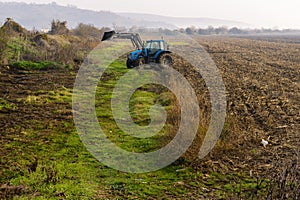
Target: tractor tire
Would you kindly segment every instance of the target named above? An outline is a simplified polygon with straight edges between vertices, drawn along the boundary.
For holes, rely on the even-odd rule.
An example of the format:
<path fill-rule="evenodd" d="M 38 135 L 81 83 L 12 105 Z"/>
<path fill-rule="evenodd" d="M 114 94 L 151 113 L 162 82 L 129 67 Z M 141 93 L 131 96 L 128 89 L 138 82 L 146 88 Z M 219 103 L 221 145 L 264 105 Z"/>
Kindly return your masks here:
<path fill-rule="evenodd" d="M 158 61 L 158 63 L 162 65 L 166 65 L 171 66 L 173 63 L 173 59 L 170 53 L 163 53 L 163 54 L 159 56 Z"/>
<path fill-rule="evenodd" d="M 135 67 L 134 63 L 131 59 L 127 59 L 126 64 L 127 68 L 129 68 L 130 69 Z"/>

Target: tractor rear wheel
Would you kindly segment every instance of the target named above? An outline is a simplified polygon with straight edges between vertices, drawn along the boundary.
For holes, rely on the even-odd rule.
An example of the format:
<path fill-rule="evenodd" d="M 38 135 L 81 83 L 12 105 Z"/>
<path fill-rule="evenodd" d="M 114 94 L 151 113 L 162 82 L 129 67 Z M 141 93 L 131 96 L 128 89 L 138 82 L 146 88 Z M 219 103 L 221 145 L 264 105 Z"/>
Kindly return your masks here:
<path fill-rule="evenodd" d="M 171 54 L 169 53 L 165 53 L 161 55 L 160 54 L 158 61 L 158 63 L 162 65 L 166 65 L 171 66 L 173 64 L 173 60 Z"/>

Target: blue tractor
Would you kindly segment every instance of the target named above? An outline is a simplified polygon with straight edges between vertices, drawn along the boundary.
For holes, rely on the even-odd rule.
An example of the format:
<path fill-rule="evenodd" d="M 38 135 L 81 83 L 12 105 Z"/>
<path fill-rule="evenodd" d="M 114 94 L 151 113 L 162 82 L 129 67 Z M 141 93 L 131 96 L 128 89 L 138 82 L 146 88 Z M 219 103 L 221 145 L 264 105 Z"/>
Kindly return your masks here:
<path fill-rule="evenodd" d="M 173 64 L 173 60 L 172 58 L 171 51 L 169 51 L 169 45 L 163 40 L 151 40 L 144 42 L 140 38 L 139 34 L 135 33 L 117 33 L 114 31 L 108 31 L 110 32 L 105 32 L 102 41 L 108 40 L 112 38 L 126 39 L 130 39 L 131 40 L 133 45 L 136 49 L 137 50 L 132 51 L 128 56 L 126 64 L 128 68 L 132 68 L 137 67 L 144 64 L 157 63 L 164 65 L 169 65 L 169 66 Z"/>

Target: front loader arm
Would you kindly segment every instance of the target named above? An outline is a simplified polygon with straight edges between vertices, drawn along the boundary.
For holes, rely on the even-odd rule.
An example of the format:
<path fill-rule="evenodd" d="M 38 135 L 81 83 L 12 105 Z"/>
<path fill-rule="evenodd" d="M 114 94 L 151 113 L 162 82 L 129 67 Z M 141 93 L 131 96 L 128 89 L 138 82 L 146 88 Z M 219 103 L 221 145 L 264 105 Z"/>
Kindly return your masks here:
<path fill-rule="evenodd" d="M 136 49 L 142 49 L 144 46 L 139 34 L 137 33 L 117 33 L 114 31 L 108 31 L 110 32 L 105 32 L 103 37 L 101 41 L 109 40 L 109 39 L 113 38 L 126 39 L 130 39 L 133 45 Z"/>

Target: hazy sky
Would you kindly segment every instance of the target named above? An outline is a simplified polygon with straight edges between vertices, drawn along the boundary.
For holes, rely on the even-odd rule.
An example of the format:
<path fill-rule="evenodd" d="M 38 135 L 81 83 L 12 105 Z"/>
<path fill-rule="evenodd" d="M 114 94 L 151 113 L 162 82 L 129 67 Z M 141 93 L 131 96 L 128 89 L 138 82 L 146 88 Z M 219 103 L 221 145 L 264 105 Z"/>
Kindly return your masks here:
<path fill-rule="evenodd" d="M 132 12 L 143 13 L 158 14 L 167 16 L 190 17 L 207 17 L 232 20 L 240 21 L 255 25 L 258 27 L 265 27 L 296 28 L 300 28 L 300 0 L 205 0 L 133 0 L 84 0 L 86 1 L 78 0 L 55 0 L 55 2 L 61 5 L 74 5 L 80 8 L 83 8 L 95 10 L 104 10 L 116 12 Z M 14 0 L 20 2 L 25 2 L 29 3 L 33 2 L 40 3 L 49 3 L 54 1 L 52 0 Z M 0 0 L 0 1 L 5 2 L 10 0 Z"/>

